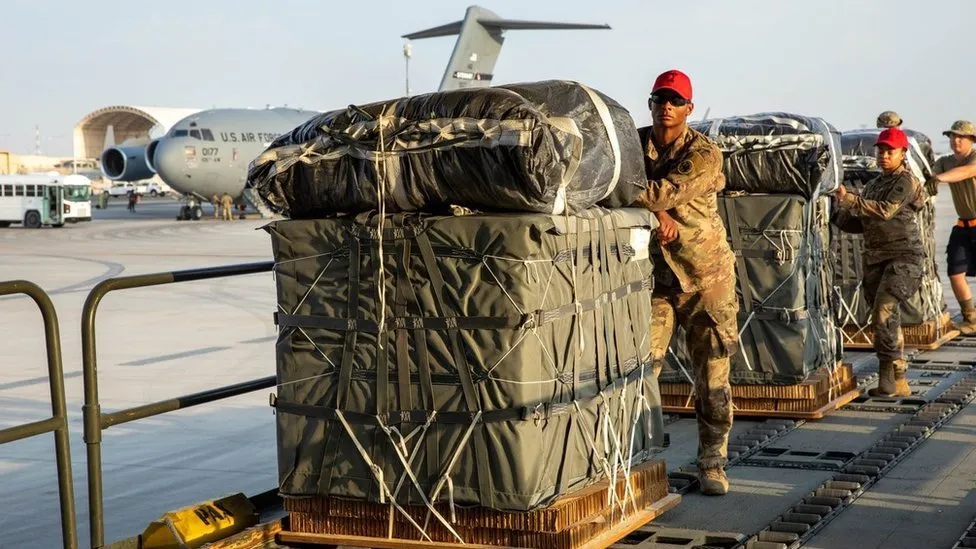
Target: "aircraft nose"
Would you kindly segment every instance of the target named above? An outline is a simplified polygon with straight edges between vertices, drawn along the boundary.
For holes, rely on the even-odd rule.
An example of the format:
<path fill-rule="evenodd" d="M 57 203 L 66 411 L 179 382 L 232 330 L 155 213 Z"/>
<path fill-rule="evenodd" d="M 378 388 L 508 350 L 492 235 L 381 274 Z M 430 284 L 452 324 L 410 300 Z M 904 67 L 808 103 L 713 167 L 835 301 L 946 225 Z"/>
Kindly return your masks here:
<path fill-rule="evenodd" d="M 191 169 L 197 160 L 197 146 L 191 140 L 178 138 L 168 138 L 160 140 L 155 149 L 153 161 L 157 173 L 168 186 L 181 193 L 189 193 L 188 186 L 191 182 Z"/>

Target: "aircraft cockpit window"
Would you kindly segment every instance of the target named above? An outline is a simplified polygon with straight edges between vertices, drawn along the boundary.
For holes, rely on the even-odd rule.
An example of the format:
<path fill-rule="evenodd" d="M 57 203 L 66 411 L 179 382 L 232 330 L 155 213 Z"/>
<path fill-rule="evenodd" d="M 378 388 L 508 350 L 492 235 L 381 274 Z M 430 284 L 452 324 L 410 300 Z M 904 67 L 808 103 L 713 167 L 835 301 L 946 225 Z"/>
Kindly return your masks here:
<path fill-rule="evenodd" d="M 203 140 L 208 141 L 215 141 L 213 133 L 208 129 L 201 129 Z"/>
<path fill-rule="evenodd" d="M 189 132 L 190 136 L 196 139 L 201 139 L 201 135 L 199 130 L 195 129 L 191 129 Z"/>
<path fill-rule="evenodd" d="M 189 135 L 188 134 L 187 130 L 173 130 L 171 135 L 173 136 L 171 137 L 186 137 Z"/>

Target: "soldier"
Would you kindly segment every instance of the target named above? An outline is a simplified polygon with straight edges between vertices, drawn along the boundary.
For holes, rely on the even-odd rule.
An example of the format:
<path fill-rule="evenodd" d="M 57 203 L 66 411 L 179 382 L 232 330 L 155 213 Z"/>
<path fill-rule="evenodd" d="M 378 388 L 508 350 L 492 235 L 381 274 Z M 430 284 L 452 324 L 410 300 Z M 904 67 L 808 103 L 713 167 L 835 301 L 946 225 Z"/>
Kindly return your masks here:
<path fill-rule="evenodd" d="M 655 247 L 655 286 L 652 297 L 652 352 L 656 372 L 660 372 L 676 321 L 684 328 L 694 371 L 695 408 L 699 432 L 698 465 L 702 494 L 723 495 L 729 490 L 726 473 L 728 436 L 733 420 L 729 379 L 730 358 L 737 348 L 737 334 L 734 260 L 717 207 L 717 193 L 726 186 L 722 168 L 722 154 L 712 141 L 687 126 L 687 119 L 693 110 L 691 81 L 683 72 L 673 70 L 661 74 L 654 83 L 649 101 L 653 125 L 641 131 L 649 188 L 634 204 L 654 212 L 659 221 L 658 238 L 660 250 Z"/>
<path fill-rule="evenodd" d="M 215 192 L 211 197 L 210 201 L 213 207 L 213 214 L 214 220 L 218 220 L 220 211 L 220 198 Z"/>
<path fill-rule="evenodd" d="M 233 200 L 229 194 L 225 192 L 221 198 L 221 205 L 222 215 L 224 220 L 231 220 L 232 216 L 231 212 L 233 207 Z"/>
<path fill-rule="evenodd" d="M 963 335 L 976 335 L 976 310 L 966 276 L 976 276 L 976 151 L 972 148 L 976 142 L 976 128 L 971 121 L 960 120 L 953 123 L 950 129 L 942 133 L 950 139 L 951 155 L 940 157 L 935 163 L 933 170 L 936 175 L 926 183 L 926 189 L 933 195 L 941 182 L 948 184 L 958 220 L 952 229 L 946 250 L 948 274 L 953 292 L 960 305 L 964 323 L 958 327 Z"/>
<path fill-rule="evenodd" d="M 906 134 L 898 128 L 890 128 L 880 133 L 876 142 L 878 163 L 883 173 L 866 184 L 860 195 L 848 192 L 843 185 L 837 187 L 837 207 L 833 222 L 846 232 L 863 232 L 865 245 L 863 286 L 867 300 L 872 306 L 874 348 L 879 360 L 879 387 L 868 392 L 873 396 L 909 396 L 911 392 L 906 379 L 907 364 L 904 358 L 900 309 L 901 303 L 916 293 L 921 285 L 925 256 L 920 228 L 915 215 L 924 205 L 928 195 L 906 166 L 906 154 L 910 145 Z"/>
<path fill-rule="evenodd" d="M 877 117 L 876 124 L 877 128 L 884 129 L 896 127 L 900 127 L 903 121 L 897 113 L 893 111 L 884 111 Z"/>

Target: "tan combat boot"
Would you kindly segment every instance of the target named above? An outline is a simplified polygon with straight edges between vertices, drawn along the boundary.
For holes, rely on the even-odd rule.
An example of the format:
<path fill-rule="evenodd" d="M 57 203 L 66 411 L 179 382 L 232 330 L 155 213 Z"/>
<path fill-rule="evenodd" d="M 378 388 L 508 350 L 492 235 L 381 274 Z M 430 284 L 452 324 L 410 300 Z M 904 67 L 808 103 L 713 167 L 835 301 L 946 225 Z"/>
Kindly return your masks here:
<path fill-rule="evenodd" d="M 869 396 L 876 397 L 906 397 L 911 395 L 911 390 L 907 382 L 906 375 L 907 365 L 901 364 L 896 366 L 895 362 L 890 362 L 887 361 L 879 363 L 879 376 L 878 387 L 868 391 Z"/>
<path fill-rule="evenodd" d="M 963 322 L 957 326 L 961 334 L 965 336 L 971 336 L 976 335 L 976 310 L 966 310 L 962 310 Z"/>
<path fill-rule="evenodd" d="M 719 467 L 712 467 L 699 472 L 699 479 L 702 494 L 711 496 L 724 495 L 728 492 L 729 484 L 727 476 L 723 468 Z"/>

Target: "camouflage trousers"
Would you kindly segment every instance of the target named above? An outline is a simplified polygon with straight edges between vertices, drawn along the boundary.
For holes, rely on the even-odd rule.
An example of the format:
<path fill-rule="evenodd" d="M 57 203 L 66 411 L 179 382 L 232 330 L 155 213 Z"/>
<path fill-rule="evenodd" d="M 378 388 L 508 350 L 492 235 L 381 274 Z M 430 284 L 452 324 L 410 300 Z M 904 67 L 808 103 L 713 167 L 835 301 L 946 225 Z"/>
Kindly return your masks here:
<path fill-rule="evenodd" d="M 729 378 L 730 357 L 737 351 L 737 318 L 738 306 L 732 281 L 721 282 L 702 292 L 685 293 L 664 288 L 655 290 L 652 301 L 651 345 L 657 373 L 663 365 L 676 323 L 684 329 L 694 375 L 694 404 L 699 430 L 698 464 L 701 469 L 726 466 L 727 460 L 727 442 L 733 419 Z"/>
<path fill-rule="evenodd" d="M 924 259 L 910 256 L 864 266 L 864 278 L 862 284 L 867 302 L 872 304 L 873 346 L 880 363 L 893 363 L 898 371 L 904 371 L 908 368 L 903 356 L 904 340 L 901 324 L 901 303 L 916 293 L 921 285 Z"/>

